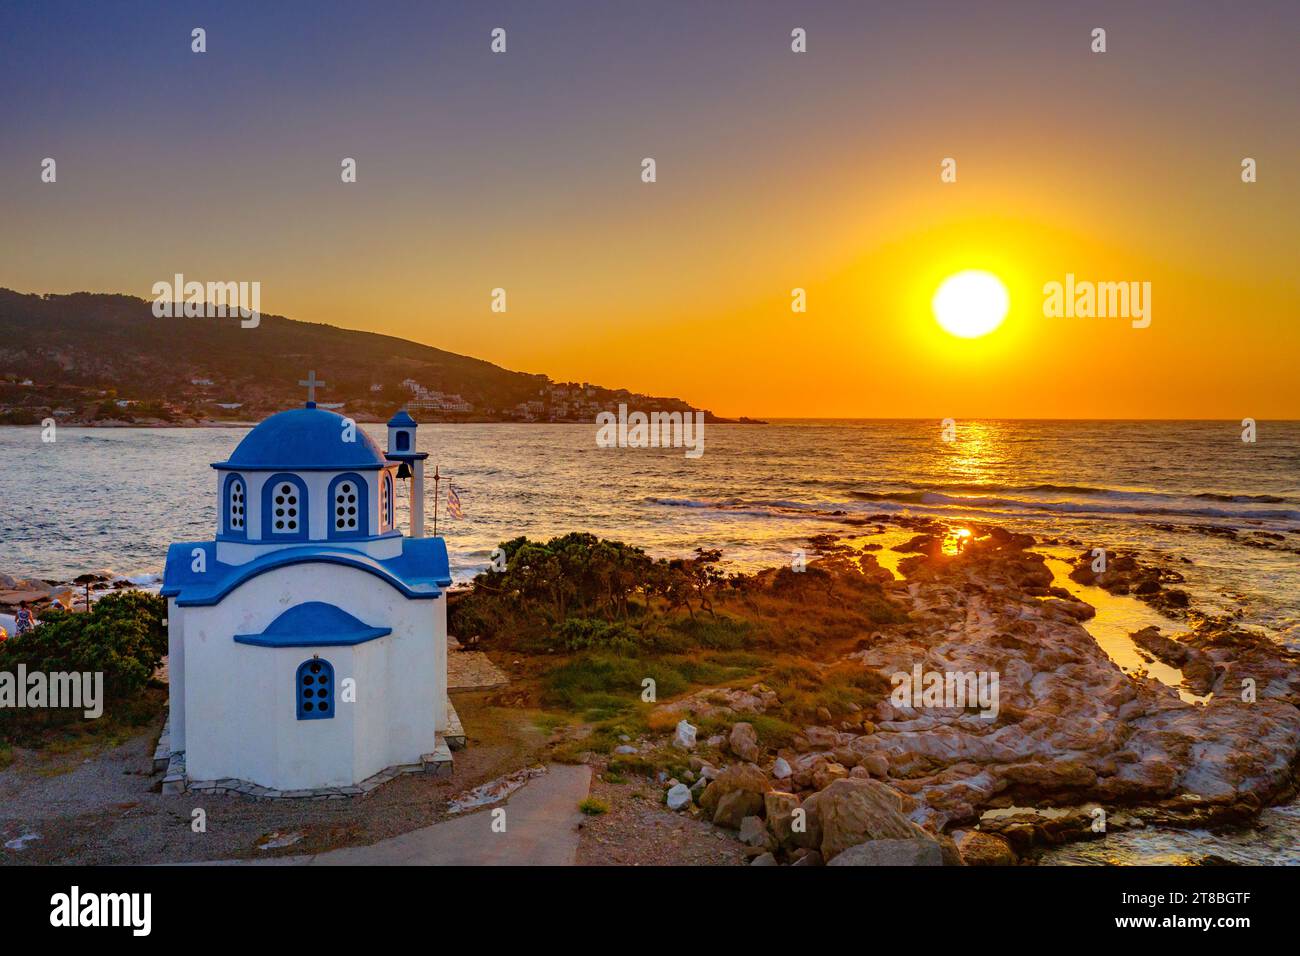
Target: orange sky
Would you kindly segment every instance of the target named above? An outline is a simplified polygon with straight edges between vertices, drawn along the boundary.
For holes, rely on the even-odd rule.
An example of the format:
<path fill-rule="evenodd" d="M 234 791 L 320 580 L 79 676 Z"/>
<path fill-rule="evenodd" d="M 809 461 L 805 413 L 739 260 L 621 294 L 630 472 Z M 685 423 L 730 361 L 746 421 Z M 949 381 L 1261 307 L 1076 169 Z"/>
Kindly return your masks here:
<path fill-rule="evenodd" d="M 42 42 L 83 25 L 18 24 L 6 81 L 20 110 L 0 140 L 0 284 L 28 292 L 121 291 L 145 296 L 158 278 L 261 281 L 264 312 L 399 335 L 525 371 L 680 397 L 728 416 L 1300 418 L 1297 239 L 1300 118 L 1294 62 L 1295 7 L 1264 2 L 1248 17 L 1188 4 L 1101 4 L 1086 20 L 1034 4 L 1006 4 L 1017 15 L 991 18 L 954 2 L 871 13 L 815 4 L 800 18 L 810 37 L 808 54 L 790 54 L 786 8 L 762 3 L 750 17 L 690 7 L 692 29 L 683 32 L 669 15 L 576 3 L 572 17 L 516 13 L 510 55 L 493 59 L 477 42 L 492 16 L 465 11 L 424 31 L 419 4 L 383 19 L 332 5 L 306 33 L 291 19 L 215 21 L 219 58 L 175 52 L 158 83 L 159 53 L 176 23 L 101 24 L 118 42 L 71 44 L 69 57 L 42 55 Z M 935 325 L 928 304 L 941 278 L 966 268 L 990 269 L 1007 283 L 1013 305 L 1004 326 L 982 340 L 955 339 Z M 1042 286 L 1070 272 L 1083 280 L 1152 282 L 1152 326 L 1134 330 L 1125 319 L 1045 319 Z M 60 158 L 58 185 L 39 183 L 36 163 L 47 154 Z M 1108 25 L 1109 52 L 1087 50 L 1093 20 Z M 339 183 L 339 157 L 358 159 L 358 183 Z M 1240 182 L 1241 157 L 1259 160 L 1259 183 Z M 657 158 L 658 183 L 639 182 L 641 157 Z M 790 312 L 791 287 L 807 289 L 808 313 Z M 939 161 L 957 158 L 958 182 L 940 183 Z M 509 312 L 489 312 L 492 288 L 507 289 Z"/>

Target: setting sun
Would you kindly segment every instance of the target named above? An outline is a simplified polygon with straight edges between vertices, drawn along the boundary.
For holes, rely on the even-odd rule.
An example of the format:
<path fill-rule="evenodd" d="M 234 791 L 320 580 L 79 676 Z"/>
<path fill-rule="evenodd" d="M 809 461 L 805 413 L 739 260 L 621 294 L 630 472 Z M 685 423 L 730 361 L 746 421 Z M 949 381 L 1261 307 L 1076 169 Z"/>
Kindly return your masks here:
<path fill-rule="evenodd" d="M 1009 297 L 1006 287 L 998 277 L 989 272 L 978 270 L 968 270 L 953 275 L 944 280 L 933 297 L 932 306 L 937 321 L 947 331 L 962 338 L 975 338 L 993 331 L 1001 325 L 1009 309 Z"/>

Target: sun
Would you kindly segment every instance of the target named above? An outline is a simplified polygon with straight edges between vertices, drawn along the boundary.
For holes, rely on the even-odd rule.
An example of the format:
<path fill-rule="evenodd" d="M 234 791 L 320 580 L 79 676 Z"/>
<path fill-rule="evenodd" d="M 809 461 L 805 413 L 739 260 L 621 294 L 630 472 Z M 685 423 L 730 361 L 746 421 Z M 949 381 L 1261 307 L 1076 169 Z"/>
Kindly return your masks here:
<path fill-rule="evenodd" d="M 982 270 L 967 270 L 949 276 L 941 283 L 932 300 L 932 309 L 939 324 L 951 334 L 965 338 L 976 338 L 992 332 L 1001 325 L 1009 309 L 1009 295 L 1005 286 L 997 276 Z"/>

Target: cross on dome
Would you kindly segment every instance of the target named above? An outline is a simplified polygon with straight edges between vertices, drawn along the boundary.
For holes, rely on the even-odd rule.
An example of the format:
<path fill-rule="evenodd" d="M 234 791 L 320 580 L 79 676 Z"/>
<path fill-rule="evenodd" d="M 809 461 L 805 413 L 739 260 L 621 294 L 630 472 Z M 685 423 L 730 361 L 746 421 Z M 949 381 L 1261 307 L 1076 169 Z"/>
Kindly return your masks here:
<path fill-rule="evenodd" d="M 308 388 L 308 396 L 307 407 L 314 408 L 316 404 L 315 400 L 316 396 L 315 394 L 316 388 L 325 386 L 327 384 L 322 380 L 316 379 L 314 370 L 310 370 L 306 380 L 299 380 L 298 385 Z"/>

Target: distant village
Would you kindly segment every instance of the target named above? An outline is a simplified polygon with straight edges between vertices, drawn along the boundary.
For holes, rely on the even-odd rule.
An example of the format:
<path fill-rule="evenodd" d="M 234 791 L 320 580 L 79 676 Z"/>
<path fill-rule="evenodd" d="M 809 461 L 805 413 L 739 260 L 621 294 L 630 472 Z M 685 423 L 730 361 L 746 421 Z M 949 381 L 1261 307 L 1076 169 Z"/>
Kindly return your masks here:
<path fill-rule="evenodd" d="M 273 390 L 242 384 L 233 387 L 201 374 L 192 375 L 179 394 L 163 398 L 143 398 L 120 394 L 118 389 L 40 382 L 13 372 L 0 372 L 0 425 L 36 425 L 50 418 L 63 425 L 178 425 L 237 423 L 257 420 L 298 400 L 296 391 L 283 388 Z M 474 403 L 457 393 L 432 388 L 410 376 L 395 384 L 371 383 L 368 393 L 336 401 L 318 400 L 320 407 L 344 413 L 359 421 L 386 421 L 395 406 L 403 405 L 424 422 L 594 422 L 599 412 L 616 410 L 619 404 L 645 411 L 698 411 L 686 402 L 577 382 L 557 383 L 538 375 L 536 396 L 503 408 Z M 706 420 L 722 421 L 706 411 Z M 321 399 L 329 395 L 328 381 Z"/>

